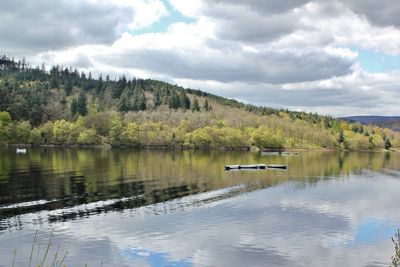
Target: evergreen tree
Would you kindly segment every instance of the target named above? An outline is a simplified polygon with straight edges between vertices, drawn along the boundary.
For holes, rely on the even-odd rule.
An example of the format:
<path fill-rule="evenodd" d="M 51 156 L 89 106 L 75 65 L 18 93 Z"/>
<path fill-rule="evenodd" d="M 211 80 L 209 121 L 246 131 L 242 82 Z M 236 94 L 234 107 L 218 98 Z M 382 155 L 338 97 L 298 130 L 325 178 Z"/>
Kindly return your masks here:
<path fill-rule="evenodd" d="M 99 94 L 102 92 L 103 88 L 103 79 L 102 74 L 100 74 L 98 80 L 97 86 L 96 89 L 96 93 Z"/>
<path fill-rule="evenodd" d="M 162 104 L 162 100 L 161 99 L 159 90 L 155 90 L 154 94 L 153 103 L 153 104 L 155 108 L 161 105 Z"/>
<path fill-rule="evenodd" d="M 181 101 L 178 95 L 175 91 L 173 91 L 170 96 L 169 99 L 169 108 L 178 109 L 181 105 Z"/>
<path fill-rule="evenodd" d="M 65 94 L 68 96 L 71 94 L 72 90 L 73 86 L 72 88 L 72 83 L 71 79 L 67 79 L 66 82 L 63 87 L 64 87 Z"/>
<path fill-rule="evenodd" d="M 78 103 L 76 99 L 73 99 L 71 105 L 70 109 L 72 117 L 73 116 L 78 112 Z"/>
<path fill-rule="evenodd" d="M 208 102 L 208 99 L 206 98 L 203 108 L 205 111 L 209 111 L 211 108 L 211 107 Z"/>
<path fill-rule="evenodd" d="M 87 107 L 87 102 L 85 93 L 82 91 L 81 91 L 77 101 L 77 111 L 81 116 L 85 116 L 88 112 Z"/>
<path fill-rule="evenodd" d="M 123 74 L 123 76 L 119 78 L 115 87 L 113 87 L 112 93 L 112 97 L 115 98 L 119 98 L 121 95 L 124 89 L 126 88 L 127 84 L 127 80 L 125 76 Z"/>
<path fill-rule="evenodd" d="M 200 111 L 200 107 L 197 97 L 195 97 L 193 102 L 192 109 L 193 113 L 195 111 Z"/>
<path fill-rule="evenodd" d="M 50 81 L 50 86 L 51 88 L 55 88 L 55 89 L 60 87 L 60 85 L 59 78 L 54 76 L 53 76 Z"/>
<path fill-rule="evenodd" d="M 181 102 L 181 107 L 185 109 L 186 110 L 190 109 L 191 105 L 191 103 L 190 99 L 185 92 L 186 91 L 182 91 L 180 98 Z"/>
<path fill-rule="evenodd" d="M 143 90 L 139 96 L 138 95 L 137 108 L 139 110 L 146 110 L 147 106 L 146 105 L 146 98 Z"/>
<path fill-rule="evenodd" d="M 124 112 L 126 112 L 132 110 L 132 106 L 128 94 L 124 91 L 121 95 L 118 107 L 119 111 Z"/>

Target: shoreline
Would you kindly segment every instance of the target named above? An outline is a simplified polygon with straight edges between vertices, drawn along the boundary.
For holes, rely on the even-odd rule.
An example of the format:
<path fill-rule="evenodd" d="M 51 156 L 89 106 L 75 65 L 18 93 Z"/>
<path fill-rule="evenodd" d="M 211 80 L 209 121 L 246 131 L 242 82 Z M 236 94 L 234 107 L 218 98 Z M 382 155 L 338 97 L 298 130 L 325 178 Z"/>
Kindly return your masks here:
<path fill-rule="evenodd" d="M 318 148 L 314 147 L 308 148 L 307 147 L 303 148 L 263 148 L 253 147 L 231 148 L 226 147 L 214 148 L 200 148 L 180 146 L 169 146 L 165 145 L 151 146 L 138 146 L 116 145 L 105 144 L 95 145 L 79 145 L 75 144 L 71 145 L 65 144 L 61 145 L 53 144 L 48 145 L 16 144 L 0 144 L 0 147 L 23 148 L 63 148 L 86 149 L 102 149 L 106 150 L 117 149 L 123 149 L 146 150 L 162 150 L 181 151 L 186 150 L 209 151 L 238 151 L 259 152 L 263 151 L 280 152 L 285 152 L 283 151 L 291 152 L 312 151 L 353 152 L 400 152 L 400 148 L 382 149 L 360 150 L 348 150 L 341 148 Z"/>

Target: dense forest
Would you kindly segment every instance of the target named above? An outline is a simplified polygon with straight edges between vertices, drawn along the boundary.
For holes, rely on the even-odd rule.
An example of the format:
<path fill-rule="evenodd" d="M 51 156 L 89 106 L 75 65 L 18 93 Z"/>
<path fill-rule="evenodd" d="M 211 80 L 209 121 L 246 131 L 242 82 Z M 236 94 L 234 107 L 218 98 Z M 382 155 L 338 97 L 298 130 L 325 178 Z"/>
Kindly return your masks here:
<path fill-rule="evenodd" d="M 375 126 L 349 122 L 313 113 L 300 112 L 250 105 L 197 90 L 187 89 L 160 81 L 149 79 L 129 78 L 122 76 L 117 79 L 112 79 L 107 75 L 94 78 L 91 72 L 86 73 L 70 67 L 52 66 L 48 71 L 45 66 L 31 67 L 24 59 L 16 61 L 3 55 L 0 59 L 0 144 L 63 145 L 107 145 L 116 146 L 227 149 L 274 148 L 323 148 L 357 150 L 400 148 L 400 133 Z"/>

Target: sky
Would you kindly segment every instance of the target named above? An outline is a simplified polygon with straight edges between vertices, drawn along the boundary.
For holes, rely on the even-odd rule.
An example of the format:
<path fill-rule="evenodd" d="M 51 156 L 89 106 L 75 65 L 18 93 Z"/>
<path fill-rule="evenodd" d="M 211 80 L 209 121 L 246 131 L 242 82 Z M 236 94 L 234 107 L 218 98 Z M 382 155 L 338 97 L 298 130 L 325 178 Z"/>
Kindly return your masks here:
<path fill-rule="evenodd" d="M 400 33 L 400 3 L 396 0 L 279 0 L 189 0 L 2 0 L 0 11 L 0 53 L 17 58 L 25 57 L 33 65 L 40 65 L 43 61 L 48 67 L 54 64 L 73 67 L 97 75 L 101 73 L 117 77 L 123 74 L 129 77 L 153 78 L 239 100 L 246 103 L 314 112 L 336 116 L 357 115 L 400 115 Z"/>

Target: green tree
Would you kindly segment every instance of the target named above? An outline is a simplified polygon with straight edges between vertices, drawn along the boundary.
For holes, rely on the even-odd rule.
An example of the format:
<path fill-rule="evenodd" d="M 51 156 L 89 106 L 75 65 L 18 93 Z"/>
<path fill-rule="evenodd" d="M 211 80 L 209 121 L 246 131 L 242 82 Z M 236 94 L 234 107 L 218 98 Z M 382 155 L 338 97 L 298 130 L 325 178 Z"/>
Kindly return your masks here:
<path fill-rule="evenodd" d="M 192 109 L 193 112 L 198 111 L 200 111 L 200 107 L 197 97 L 195 97 L 193 102 Z"/>
<path fill-rule="evenodd" d="M 81 91 L 78 98 L 77 103 L 77 111 L 81 116 L 85 116 L 88 112 L 87 107 L 87 102 L 85 93 L 82 91 Z"/>
<path fill-rule="evenodd" d="M 205 102 L 203 108 L 205 111 L 209 111 L 211 109 L 211 105 L 210 107 L 207 97 L 205 100 Z"/>
<path fill-rule="evenodd" d="M 71 123 L 64 120 L 57 120 L 59 121 L 55 121 L 53 127 L 53 139 L 52 141 L 59 145 L 63 144 L 67 144 L 68 142 L 71 129 Z"/>
<path fill-rule="evenodd" d="M 14 138 L 16 143 L 21 144 L 28 144 L 31 131 L 31 126 L 29 122 L 30 121 L 21 121 L 16 124 Z"/>
<path fill-rule="evenodd" d="M 128 124 L 122 131 L 120 137 L 121 144 L 131 146 L 138 146 L 139 144 L 139 126 L 135 123 L 128 123 Z"/>
<path fill-rule="evenodd" d="M 98 142 L 99 139 L 95 130 L 93 129 L 84 129 L 79 135 L 77 140 L 78 144 L 83 145 L 93 145 L 98 144 L 99 140 Z"/>
<path fill-rule="evenodd" d="M 257 147 L 262 148 L 280 148 L 284 147 L 284 142 L 283 133 L 279 130 L 274 131 L 270 128 L 265 126 L 260 126 L 259 128 L 252 133 L 252 136 L 253 142 Z"/>
<path fill-rule="evenodd" d="M 174 91 L 173 91 L 169 98 L 168 105 L 169 103 L 169 108 L 175 109 L 179 109 L 177 108 L 181 107 L 181 101 L 179 95 Z"/>
<path fill-rule="evenodd" d="M 123 131 L 123 126 L 120 117 L 117 115 L 113 117 L 111 123 L 112 126 L 110 130 L 109 135 L 110 141 L 109 139 L 110 144 L 115 145 L 120 145 L 121 143 L 121 139 L 120 139 L 122 131 Z"/>
<path fill-rule="evenodd" d="M 137 102 L 137 109 L 140 110 L 146 110 L 147 107 L 146 102 L 146 98 L 144 92 L 145 91 L 141 91 L 141 92 L 138 97 Z"/>
<path fill-rule="evenodd" d="M 43 138 L 43 143 L 46 144 L 52 144 L 53 140 L 53 131 L 54 123 L 50 121 L 49 121 L 40 127 L 41 134 Z"/>
<path fill-rule="evenodd" d="M 71 104 L 70 107 L 70 111 L 72 116 L 74 116 L 78 111 L 78 101 L 75 99 L 73 99 Z"/>
<path fill-rule="evenodd" d="M 131 110 L 132 110 L 132 106 L 130 98 L 128 91 L 129 90 L 124 90 L 120 97 L 119 101 L 118 110 L 122 112 L 127 112 Z"/>
<path fill-rule="evenodd" d="M 96 90 L 96 94 L 98 94 L 98 95 L 102 93 L 103 89 L 103 78 L 101 73 L 99 76 L 97 85 Z"/>
<path fill-rule="evenodd" d="M 34 145 L 39 145 L 43 144 L 43 138 L 41 134 L 41 130 L 39 128 L 35 128 L 33 129 L 32 130 L 30 134 L 29 140 L 29 144 L 30 143 Z"/>
<path fill-rule="evenodd" d="M 121 95 L 124 89 L 126 88 L 127 84 L 127 80 L 124 74 L 123 76 L 119 78 L 118 82 L 113 86 L 112 91 L 112 97 L 115 98 L 119 98 Z"/>
<path fill-rule="evenodd" d="M 0 112 L 0 144 L 3 143 L 3 144 L 8 143 L 9 143 L 11 139 L 12 123 L 11 117 L 9 113 L 7 112 Z"/>
<path fill-rule="evenodd" d="M 154 93 L 153 104 L 155 108 L 161 105 L 162 104 L 162 100 L 161 99 L 159 90 L 156 90 Z"/>
<path fill-rule="evenodd" d="M 186 91 L 182 91 L 181 94 L 180 99 L 182 103 L 181 104 L 181 108 L 182 106 L 185 110 L 189 110 L 191 107 L 191 103 L 190 99 L 185 92 Z"/>
<path fill-rule="evenodd" d="M 8 112 L 4 111 L 2 112 L 0 112 L 0 123 L 4 124 L 2 125 L 7 125 L 11 124 L 12 120 L 10 114 Z"/>
<path fill-rule="evenodd" d="M 63 87 L 64 87 L 64 90 L 67 96 L 69 96 L 71 93 L 73 88 L 71 79 L 67 79 L 67 80 Z"/>

